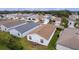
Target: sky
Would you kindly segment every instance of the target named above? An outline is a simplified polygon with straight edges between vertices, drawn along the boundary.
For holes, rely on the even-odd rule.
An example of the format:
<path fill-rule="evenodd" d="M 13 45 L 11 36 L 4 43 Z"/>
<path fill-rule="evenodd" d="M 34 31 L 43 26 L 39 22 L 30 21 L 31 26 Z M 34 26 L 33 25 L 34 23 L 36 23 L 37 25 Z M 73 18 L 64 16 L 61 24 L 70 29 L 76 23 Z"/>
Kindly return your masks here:
<path fill-rule="evenodd" d="M 42 11 L 55 10 L 64 10 L 75 11 L 79 11 L 79 8 L 0 8 L 0 11 L 6 11 L 4 10 L 11 11 L 16 10 L 14 11 L 20 10 L 24 10 L 37 11 Z"/>

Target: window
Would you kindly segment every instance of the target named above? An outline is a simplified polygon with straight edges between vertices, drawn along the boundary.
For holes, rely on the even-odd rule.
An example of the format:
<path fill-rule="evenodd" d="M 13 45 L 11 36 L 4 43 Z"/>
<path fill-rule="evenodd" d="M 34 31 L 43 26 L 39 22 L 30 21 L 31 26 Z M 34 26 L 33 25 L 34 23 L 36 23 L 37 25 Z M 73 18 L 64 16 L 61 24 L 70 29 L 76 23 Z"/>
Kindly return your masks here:
<path fill-rule="evenodd" d="M 45 42 L 41 39 L 40 42 L 43 43 Z"/>
<path fill-rule="evenodd" d="M 30 18 L 27 20 L 32 20 Z"/>
<path fill-rule="evenodd" d="M 6 28 L 5 29 L 6 31 Z"/>
<path fill-rule="evenodd" d="M 36 19 L 31 19 L 34 20 Z"/>
<path fill-rule="evenodd" d="M 29 37 L 30 41 L 32 39 L 30 35 Z"/>
<path fill-rule="evenodd" d="M 70 24 L 71 26 L 71 23 Z"/>
<path fill-rule="evenodd" d="M 19 36 L 20 36 L 19 32 L 18 35 Z"/>

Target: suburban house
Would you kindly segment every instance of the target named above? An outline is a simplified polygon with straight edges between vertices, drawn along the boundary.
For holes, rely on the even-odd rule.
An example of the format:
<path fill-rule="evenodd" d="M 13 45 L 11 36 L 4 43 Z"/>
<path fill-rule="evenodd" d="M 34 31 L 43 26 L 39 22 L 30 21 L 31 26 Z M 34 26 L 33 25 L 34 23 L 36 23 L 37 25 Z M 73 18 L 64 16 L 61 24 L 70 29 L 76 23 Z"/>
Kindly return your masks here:
<path fill-rule="evenodd" d="M 16 21 L 12 20 L 3 24 L 1 24 L 1 30 L 4 31 L 8 32 L 10 29 L 20 26 L 26 23 L 24 22 L 26 21 Z"/>
<path fill-rule="evenodd" d="M 38 28 L 34 30 L 30 33 L 27 35 L 27 40 L 38 43 L 39 44 L 43 45 L 48 46 L 49 43 L 56 30 L 56 27 L 52 24 L 41 24 L 43 25 Z"/>
<path fill-rule="evenodd" d="M 28 19 L 25 21 L 28 21 L 39 22 L 39 17 L 41 17 L 37 14 L 34 14 L 32 15 L 26 18 Z"/>
<path fill-rule="evenodd" d="M 60 36 L 57 42 L 56 49 L 61 50 L 75 50 L 79 49 L 79 29 L 73 28 L 67 28 L 63 30 L 60 34 Z"/>
<path fill-rule="evenodd" d="M 0 20 L 0 31 L 1 29 L 1 25 L 7 23 L 12 22 L 12 20 Z"/>
<path fill-rule="evenodd" d="M 43 20 L 43 24 L 48 24 L 51 19 L 52 16 L 48 14 L 46 14 L 42 20 Z"/>
<path fill-rule="evenodd" d="M 68 19 L 68 27 L 70 28 L 74 28 L 75 22 L 77 20 Z"/>
<path fill-rule="evenodd" d="M 6 19 L 5 16 L 5 14 L 0 14 L 0 20 L 2 20 Z"/>
<path fill-rule="evenodd" d="M 76 21 L 76 19 L 79 19 L 79 15 L 77 14 L 71 14 L 73 15 L 69 15 L 68 22 L 69 20 L 68 27 L 73 28 L 74 28 L 74 25 Z"/>
<path fill-rule="evenodd" d="M 25 20 L 26 18 L 27 17 L 31 15 L 32 14 L 23 14 L 19 13 L 15 13 L 13 14 L 3 14 L 1 15 L 1 19 L 6 19 L 11 20 L 9 19 L 16 20 Z"/>
<path fill-rule="evenodd" d="M 57 27 L 60 26 L 61 22 L 61 18 L 59 17 L 57 17 L 53 20 L 55 20 L 55 24 Z"/>
<path fill-rule="evenodd" d="M 25 24 L 14 28 L 10 30 L 10 34 L 11 34 L 18 37 L 23 37 L 30 33 L 32 31 L 42 25 L 40 25 L 40 24 L 32 22 L 29 22 Z"/>
<path fill-rule="evenodd" d="M 73 14 L 71 15 L 69 15 L 69 19 L 73 19 L 74 20 L 79 18 L 79 15 Z"/>
<path fill-rule="evenodd" d="M 4 18 L 5 17 L 7 19 L 13 19 L 13 20 L 17 19 L 16 15 L 18 14 L 5 14 Z"/>
<path fill-rule="evenodd" d="M 27 17 L 33 15 L 31 14 L 23 14 L 19 13 L 15 16 L 19 19 L 17 20 L 27 20 Z"/>
<path fill-rule="evenodd" d="M 48 14 L 45 14 L 44 17 L 47 18 L 49 17 L 52 18 L 52 15 Z"/>
<path fill-rule="evenodd" d="M 3 15 L 1 13 L 0 15 L 0 20 L 4 19 L 3 18 Z"/>
<path fill-rule="evenodd" d="M 74 15 L 70 15 L 68 19 L 68 27 L 73 28 L 74 28 L 74 26 L 76 19 L 77 19 L 75 15 L 73 14 Z"/>
<path fill-rule="evenodd" d="M 43 24 L 48 24 L 49 23 L 49 19 L 47 18 L 43 18 Z"/>

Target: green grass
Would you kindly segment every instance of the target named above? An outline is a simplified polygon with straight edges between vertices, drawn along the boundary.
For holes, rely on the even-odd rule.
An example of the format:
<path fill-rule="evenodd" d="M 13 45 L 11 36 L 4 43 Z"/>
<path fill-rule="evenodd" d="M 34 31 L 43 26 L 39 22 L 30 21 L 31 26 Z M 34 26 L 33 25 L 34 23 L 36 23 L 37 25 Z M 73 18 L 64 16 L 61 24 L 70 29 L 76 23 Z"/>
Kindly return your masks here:
<path fill-rule="evenodd" d="M 18 39 L 20 39 L 11 35 L 9 34 L 11 33 L 5 32 L 1 32 L 0 30 L 0 50 L 4 50 L 11 49 L 10 47 L 15 48 L 19 47 L 19 43 L 18 45 L 19 41 Z M 12 40 L 14 41 L 11 41 Z"/>
<path fill-rule="evenodd" d="M 8 40 L 9 40 L 11 36 L 10 37 L 9 33 L 5 32 L 1 32 L 0 30 L 0 50 L 6 50 L 10 49 L 6 46 L 6 42 L 8 42 Z"/>
<path fill-rule="evenodd" d="M 5 45 L 0 44 L 0 50 L 9 50 L 9 48 Z"/>
<path fill-rule="evenodd" d="M 55 50 L 56 48 L 56 44 L 57 40 L 59 37 L 59 36 L 61 29 L 57 29 L 56 31 L 49 44 L 48 47 L 49 50 Z"/>

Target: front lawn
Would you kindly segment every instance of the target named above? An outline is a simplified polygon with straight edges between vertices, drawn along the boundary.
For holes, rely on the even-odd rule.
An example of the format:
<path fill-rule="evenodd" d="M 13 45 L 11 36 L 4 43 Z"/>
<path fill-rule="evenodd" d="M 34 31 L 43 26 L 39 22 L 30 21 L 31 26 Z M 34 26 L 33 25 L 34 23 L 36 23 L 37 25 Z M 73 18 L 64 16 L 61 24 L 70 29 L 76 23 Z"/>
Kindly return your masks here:
<path fill-rule="evenodd" d="M 49 44 L 48 47 L 49 50 L 55 50 L 56 48 L 56 44 L 57 40 L 59 37 L 59 35 L 61 31 L 61 28 L 60 30 L 58 27 L 56 31 Z"/>

